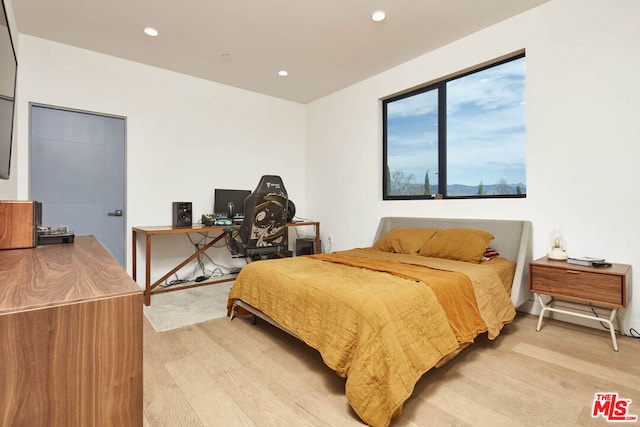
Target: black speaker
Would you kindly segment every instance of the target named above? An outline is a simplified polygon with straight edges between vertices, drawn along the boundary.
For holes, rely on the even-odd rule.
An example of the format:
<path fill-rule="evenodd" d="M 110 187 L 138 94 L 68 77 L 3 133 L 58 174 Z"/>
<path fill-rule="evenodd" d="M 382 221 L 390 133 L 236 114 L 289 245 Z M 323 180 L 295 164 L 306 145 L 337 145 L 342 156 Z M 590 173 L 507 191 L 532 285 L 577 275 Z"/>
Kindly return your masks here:
<path fill-rule="evenodd" d="M 179 227 L 192 226 L 192 202 L 173 202 L 173 221 L 172 223 L 174 227 Z"/>

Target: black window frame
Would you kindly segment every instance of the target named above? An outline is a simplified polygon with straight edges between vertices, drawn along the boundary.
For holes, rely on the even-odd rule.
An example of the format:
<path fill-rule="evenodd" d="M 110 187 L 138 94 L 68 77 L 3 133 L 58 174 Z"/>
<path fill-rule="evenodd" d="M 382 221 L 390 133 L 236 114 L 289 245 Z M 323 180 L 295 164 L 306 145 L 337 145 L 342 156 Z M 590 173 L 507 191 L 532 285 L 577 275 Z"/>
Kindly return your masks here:
<path fill-rule="evenodd" d="M 444 199 L 490 199 L 497 198 L 501 199 L 526 198 L 526 191 L 521 194 L 462 195 L 450 196 L 446 194 L 447 184 L 447 108 L 446 99 L 447 83 L 500 65 L 526 57 L 525 51 L 518 53 L 463 72 L 452 75 L 412 90 L 382 100 L 383 160 L 382 166 L 383 188 L 383 200 L 421 200 Z M 387 163 L 388 159 L 387 122 L 387 105 L 392 102 L 433 90 L 438 90 L 438 193 L 429 195 L 420 194 L 410 195 L 393 195 L 387 194 L 387 189 L 390 184 L 389 180 Z M 440 189 L 445 189 L 444 193 Z"/>

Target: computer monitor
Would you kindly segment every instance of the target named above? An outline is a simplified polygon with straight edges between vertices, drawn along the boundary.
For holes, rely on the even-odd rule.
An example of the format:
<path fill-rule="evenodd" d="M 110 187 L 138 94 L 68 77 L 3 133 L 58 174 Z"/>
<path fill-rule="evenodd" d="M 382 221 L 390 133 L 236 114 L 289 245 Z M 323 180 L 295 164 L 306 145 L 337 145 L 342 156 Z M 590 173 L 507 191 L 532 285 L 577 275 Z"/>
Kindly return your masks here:
<path fill-rule="evenodd" d="M 233 203 L 233 217 L 241 217 L 244 213 L 244 199 L 252 193 L 248 190 L 214 189 L 214 208 L 213 215 L 227 215 L 229 212 L 229 204 Z"/>

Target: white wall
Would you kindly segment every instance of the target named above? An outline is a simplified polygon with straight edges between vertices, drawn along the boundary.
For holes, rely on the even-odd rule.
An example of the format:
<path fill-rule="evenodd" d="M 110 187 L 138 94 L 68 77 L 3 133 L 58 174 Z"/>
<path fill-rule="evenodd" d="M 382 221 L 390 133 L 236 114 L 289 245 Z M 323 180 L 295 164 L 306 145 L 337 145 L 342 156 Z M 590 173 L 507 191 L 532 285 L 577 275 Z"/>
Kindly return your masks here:
<path fill-rule="evenodd" d="M 323 240 L 331 233 L 334 237 L 334 249 L 370 245 L 380 216 L 414 216 L 524 219 L 532 221 L 534 257 L 545 256 L 553 229 L 561 229 L 571 255 L 604 256 L 610 261 L 631 264 L 636 272 L 640 271 L 640 252 L 636 243 L 640 235 L 639 211 L 640 153 L 640 82 L 637 71 L 640 67 L 640 26 L 636 24 L 640 11 L 640 2 L 633 0 L 555 0 L 503 22 L 310 104 L 307 115 L 307 186 L 309 211 L 322 222 Z M 527 78 L 527 198 L 504 200 L 460 200 L 382 201 L 381 98 L 523 48 L 526 52 Z M 622 317 L 625 332 L 631 327 L 640 330 L 640 296 L 635 297 Z M 636 280 L 635 289 L 640 288 L 640 280 Z"/>
<path fill-rule="evenodd" d="M 305 214 L 305 176 L 301 166 L 305 151 L 305 106 L 298 104 L 65 45 L 21 34 L 20 39 L 17 109 L 19 117 L 13 177 L 17 180 L 18 189 L 15 199 L 29 199 L 28 167 L 29 103 L 39 103 L 126 117 L 127 135 L 126 161 L 127 263 L 131 262 L 131 226 L 171 225 L 172 201 L 192 201 L 195 220 L 203 213 L 212 213 L 214 188 L 254 189 L 262 174 L 281 174 L 291 198 L 295 203 L 301 216 Z M 184 235 L 154 238 L 154 252 L 160 257 L 156 267 L 167 265 L 182 255 L 173 251 L 177 245 L 185 253 L 193 252 Z M 153 279 L 160 277 L 167 269 L 153 269 Z"/>

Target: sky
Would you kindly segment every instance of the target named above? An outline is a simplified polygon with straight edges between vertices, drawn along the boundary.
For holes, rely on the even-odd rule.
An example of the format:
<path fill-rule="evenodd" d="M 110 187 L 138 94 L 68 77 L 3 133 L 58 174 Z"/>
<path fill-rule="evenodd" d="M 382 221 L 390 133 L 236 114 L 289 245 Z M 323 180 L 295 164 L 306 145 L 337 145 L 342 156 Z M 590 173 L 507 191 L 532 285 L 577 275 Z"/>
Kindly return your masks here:
<path fill-rule="evenodd" d="M 486 185 L 495 184 L 503 178 L 509 183 L 526 183 L 525 96 L 525 61 L 523 57 L 513 61 L 447 82 L 447 176 L 448 184 L 478 185 L 481 180 Z M 391 102 L 387 104 L 387 137 L 388 163 L 392 172 L 399 169 L 414 175 L 415 183 L 423 183 L 428 168 L 431 184 L 437 184 L 437 142 L 438 130 L 437 89 L 426 92 Z"/>

